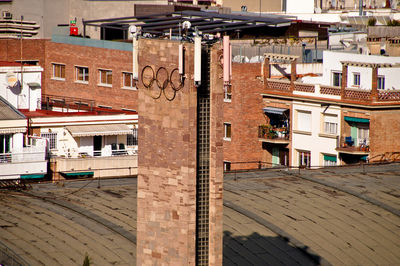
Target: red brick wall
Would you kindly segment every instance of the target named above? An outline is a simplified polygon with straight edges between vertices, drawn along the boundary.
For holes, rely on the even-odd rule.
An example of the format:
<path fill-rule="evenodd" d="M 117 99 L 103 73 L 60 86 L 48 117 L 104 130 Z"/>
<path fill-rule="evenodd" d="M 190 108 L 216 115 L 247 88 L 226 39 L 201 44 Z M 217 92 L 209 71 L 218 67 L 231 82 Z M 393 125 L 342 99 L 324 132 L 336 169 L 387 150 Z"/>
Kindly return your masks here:
<path fill-rule="evenodd" d="M 258 126 L 266 123 L 262 109 L 264 107 L 262 95 L 263 89 L 262 80 L 256 77 L 261 75 L 261 64 L 251 63 L 233 63 L 232 76 L 233 76 L 232 85 L 232 98 L 231 102 L 224 102 L 224 122 L 230 122 L 232 129 L 231 141 L 224 141 L 223 145 L 224 151 L 224 160 L 232 162 L 231 169 L 253 168 L 257 167 L 257 163 L 234 164 L 238 162 L 262 161 L 263 155 L 262 143 L 258 138 Z"/>
<path fill-rule="evenodd" d="M 132 72 L 132 52 L 126 51 L 82 46 L 50 42 L 50 40 L 23 40 L 23 60 L 39 60 L 39 65 L 45 69 L 42 75 L 42 93 L 46 94 L 88 99 L 94 100 L 97 105 L 101 105 L 110 106 L 115 109 L 127 108 L 137 110 L 137 104 L 138 94 L 137 90 L 132 90 L 122 89 L 122 72 Z M 0 60 L 13 61 L 20 59 L 20 46 L 18 40 L 0 40 Z M 84 66 L 89 68 L 89 84 L 82 84 L 75 82 L 75 66 Z M 112 70 L 112 76 L 113 82 L 112 87 L 98 86 L 99 76 L 98 69 Z M 52 79 L 52 63 L 66 64 L 66 76 L 65 81 L 56 80 Z"/>
<path fill-rule="evenodd" d="M 396 152 L 400 152 L 400 110 L 394 110 L 390 111 L 375 111 L 371 112 L 370 129 L 370 155 L 371 161 L 379 160 L 382 154 L 387 153 Z"/>

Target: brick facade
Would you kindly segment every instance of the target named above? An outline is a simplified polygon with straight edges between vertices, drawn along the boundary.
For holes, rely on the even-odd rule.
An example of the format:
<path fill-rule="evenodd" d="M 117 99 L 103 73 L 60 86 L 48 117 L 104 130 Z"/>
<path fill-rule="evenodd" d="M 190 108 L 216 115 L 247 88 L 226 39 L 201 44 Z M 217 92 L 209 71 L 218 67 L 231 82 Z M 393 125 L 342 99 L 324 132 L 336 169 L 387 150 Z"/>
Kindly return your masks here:
<path fill-rule="evenodd" d="M 52 95 L 64 96 L 94 100 L 97 106 L 108 106 L 114 109 L 120 109 L 124 108 L 137 110 L 138 91 L 124 88 L 122 74 L 124 72 L 132 72 L 132 52 L 119 50 L 83 46 L 60 43 L 56 43 L 49 40 L 23 40 L 23 60 L 39 60 L 39 65 L 44 68 L 42 75 L 42 93 Z M 20 60 L 20 40 L 0 40 L 0 60 L 11 61 Z M 75 66 L 87 67 L 89 70 L 89 82 L 86 84 L 76 82 Z M 112 70 L 112 86 L 99 85 L 100 76 L 99 69 Z M 65 65 L 65 80 L 58 80 L 53 78 L 53 63 Z"/>
<path fill-rule="evenodd" d="M 194 86 L 193 77 L 193 45 L 185 42 L 185 72 L 187 76 L 184 87 L 177 91 L 174 99 L 168 100 L 163 93 L 157 100 L 150 96 L 158 96 L 157 81 L 152 82 L 155 90 L 144 89 L 143 82 L 139 81 L 139 119 L 139 139 L 140 151 L 139 156 L 137 234 L 137 265 L 144 265 L 164 264 L 169 265 L 196 265 L 196 212 L 197 112 L 197 90 Z M 222 146 L 221 142 L 222 110 L 222 86 L 215 86 L 223 83 L 218 78 L 217 68 L 211 68 L 211 111 L 213 115 L 210 125 L 210 153 L 209 244 L 209 261 L 214 265 L 222 265 Z M 144 67 L 151 67 L 155 74 L 161 66 L 169 73 L 178 66 L 178 42 L 162 40 L 140 40 L 139 47 L 139 76 Z M 166 88 L 166 95 L 171 97 L 173 92 L 169 84 Z M 214 50 L 210 59 L 215 62 L 218 58 Z"/>

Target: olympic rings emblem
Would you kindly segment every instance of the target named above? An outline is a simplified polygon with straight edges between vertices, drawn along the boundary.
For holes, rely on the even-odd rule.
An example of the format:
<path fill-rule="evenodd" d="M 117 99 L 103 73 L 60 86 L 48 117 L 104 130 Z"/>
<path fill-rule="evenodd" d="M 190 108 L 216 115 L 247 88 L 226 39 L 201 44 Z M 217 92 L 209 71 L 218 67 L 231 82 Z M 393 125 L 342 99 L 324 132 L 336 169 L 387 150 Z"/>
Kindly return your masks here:
<path fill-rule="evenodd" d="M 149 91 L 150 95 L 153 99 L 159 99 L 163 93 L 167 100 L 171 101 L 176 97 L 176 92 L 180 90 L 184 85 L 184 79 L 179 73 L 178 68 L 173 69 L 170 74 L 165 67 L 159 67 L 156 73 L 151 66 L 147 65 L 143 69 L 141 73 L 141 80 L 144 87 Z"/>

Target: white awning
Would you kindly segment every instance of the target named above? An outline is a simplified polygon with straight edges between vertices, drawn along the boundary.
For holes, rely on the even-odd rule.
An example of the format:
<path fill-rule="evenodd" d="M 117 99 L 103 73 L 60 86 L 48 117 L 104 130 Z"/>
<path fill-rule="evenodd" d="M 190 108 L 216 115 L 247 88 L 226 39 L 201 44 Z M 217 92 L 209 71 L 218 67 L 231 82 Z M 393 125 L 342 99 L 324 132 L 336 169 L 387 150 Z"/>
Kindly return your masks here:
<path fill-rule="evenodd" d="M 288 110 L 288 109 L 279 108 L 271 107 L 266 107 L 268 108 L 263 108 L 263 112 L 266 113 L 274 114 L 283 115 L 284 112 Z"/>
<path fill-rule="evenodd" d="M 75 137 L 96 136 L 118 135 L 123 135 L 132 134 L 132 129 L 130 129 L 127 125 L 123 124 L 105 124 L 103 125 L 93 125 L 71 126 L 67 126 L 67 128 L 74 138 Z"/>
<path fill-rule="evenodd" d="M 20 127 L 16 128 L 0 128 L 0 134 L 4 134 L 19 133 L 25 133 L 27 131 L 26 127 Z"/>

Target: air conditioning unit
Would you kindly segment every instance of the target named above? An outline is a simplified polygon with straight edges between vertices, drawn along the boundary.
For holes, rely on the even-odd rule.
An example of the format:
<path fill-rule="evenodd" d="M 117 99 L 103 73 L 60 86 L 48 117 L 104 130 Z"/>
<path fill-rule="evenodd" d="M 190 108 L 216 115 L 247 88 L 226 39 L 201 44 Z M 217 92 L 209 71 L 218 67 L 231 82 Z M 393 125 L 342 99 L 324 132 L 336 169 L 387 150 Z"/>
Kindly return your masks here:
<path fill-rule="evenodd" d="M 5 19 L 12 19 L 12 13 L 11 13 L 7 11 L 3 11 L 2 13 L 2 17 Z"/>

